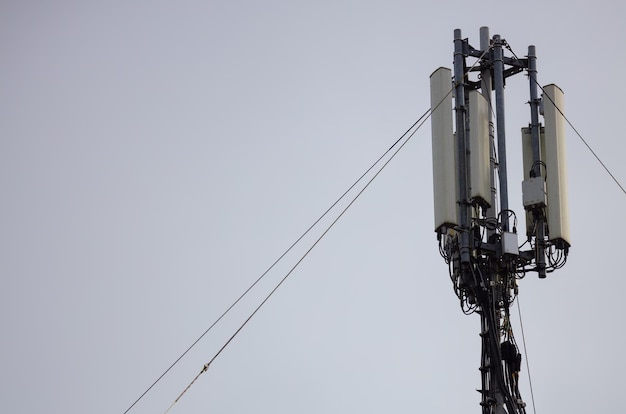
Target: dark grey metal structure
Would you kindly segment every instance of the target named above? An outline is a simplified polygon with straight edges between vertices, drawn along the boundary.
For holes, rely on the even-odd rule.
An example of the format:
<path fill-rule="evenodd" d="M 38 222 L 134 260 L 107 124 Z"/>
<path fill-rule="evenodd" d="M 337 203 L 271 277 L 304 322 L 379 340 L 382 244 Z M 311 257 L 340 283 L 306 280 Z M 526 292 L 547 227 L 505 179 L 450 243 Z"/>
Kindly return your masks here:
<path fill-rule="evenodd" d="M 540 106 L 550 104 L 556 106 L 553 97 L 538 94 L 536 53 L 534 46 L 529 46 L 527 57 L 506 56 L 507 42 L 498 35 L 489 38 L 489 28 L 483 27 L 480 31 L 480 49 L 473 48 L 458 28 L 454 32 L 454 65 L 451 85 L 454 93 L 454 111 L 455 131 L 433 131 L 433 143 L 450 136 L 455 142 L 455 154 L 444 160 L 455 161 L 457 220 L 436 228 L 440 252 L 449 267 L 449 274 L 462 309 L 466 314 L 477 313 L 481 319 L 480 337 L 482 342 L 480 403 L 483 414 L 526 413 L 525 404 L 520 394 L 518 380 L 521 367 L 521 355 L 512 330 L 509 310 L 518 293 L 518 281 L 530 272 L 536 272 L 540 279 L 565 264 L 570 245 L 562 236 L 551 240 L 546 211 L 551 206 L 545 179 L 546 174 L 563 174 L 560 166 L 547 164 L 542 149 L 561 148 L 561 136 L 543 137 L 540 119 Z M 520 247 L 517 233 L 518 225 L 516 216 L 509 206 L 509 188 L 507 180 L 505 110 L 504 92 L 506 79 L 525 70 L 528 74 L 530 95 L 530 122 L 526 130 L 530 132 L 529 148 L 524 151 L 528 154 L 530 166 L 523 176 L 523 201 L 526 212 L 526 241 Z M 469 95 L 478 90 L 489 106 L 489 114 L 477 120 L 484 123 L 489 132 L 485 139 L 489 139 L 489 170 L 490 195 L 479 203 L 469 198 L 472 183 L 469 177 L 471 169 L 483 169 L 483 165 L 470 165 L 470 154 L 479 148 L 472 148 L 470 142 L 476 142 L 475 131 L 470 130 L 471 116 L 475 125 L 478 109 L 471 106 Z M 554 188 L 559 197 L 559 208 L 563 208 L 564 188 Z M 569 228 L 562 230 L 563 223 L 559 222 L 559 234 L 569 235 Z M 547 124 L 559 122 L 552 119 L 559 115 L 544 118 Z M 450 196 L 435 198 L 439 200 L 455 199 Z M 563 113 L 557 106 L 554 114 Z M 433 163 L 444 162 L 433 158 Z M 494 117 L 496 121 L 495 135 L 493 121 Z"/>

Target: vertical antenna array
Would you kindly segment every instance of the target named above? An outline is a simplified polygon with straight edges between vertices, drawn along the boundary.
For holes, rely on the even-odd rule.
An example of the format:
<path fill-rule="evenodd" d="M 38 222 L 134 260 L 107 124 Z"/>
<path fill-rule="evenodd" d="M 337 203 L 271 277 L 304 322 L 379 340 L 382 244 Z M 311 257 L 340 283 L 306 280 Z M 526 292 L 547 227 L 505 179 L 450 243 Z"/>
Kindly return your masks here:
<path fill-rule="evenodd" d="M 508 45 L 498 34 L 490 38 L 488 27 L 480 28 L 480 49 L 474 49 L 457 28 L 454 32 L 454 69 L 438 68 L 430 77 L 431 93 L 435 228 L 441 254 L 448 266 L 451 279 L 462 309 L 466 314 L 477 313 L 481 318 L 481 404 L 483 414 L 525 413 L 525 406 L 517 386 L 522 359 L 510 325 L 509 309 L 518 293 L 518 281 L 529 272 L 536 272 L 540 278 L 565 265 L 570 245 L 569 220 L 568 216 L 563 105 L 563 92 L 555 85 L 545 86 L 541 98 L 538 93 L 536 52 L 534 46 L 529 46 L 527 58 L 521 59 L 504 55 Z M 509 190 L 506 164 L 505 83 L 507 78 L 524 71 L 528 73 L 530 98 L 530 124 L 522 129 L 522 154 L 523 158 L 522 197 L 525 214 L 525 243 L 519 247 L 516 214 L 508 205 Z M 468 66 L 467 59 L 474 59 L 474 65 Z"/>

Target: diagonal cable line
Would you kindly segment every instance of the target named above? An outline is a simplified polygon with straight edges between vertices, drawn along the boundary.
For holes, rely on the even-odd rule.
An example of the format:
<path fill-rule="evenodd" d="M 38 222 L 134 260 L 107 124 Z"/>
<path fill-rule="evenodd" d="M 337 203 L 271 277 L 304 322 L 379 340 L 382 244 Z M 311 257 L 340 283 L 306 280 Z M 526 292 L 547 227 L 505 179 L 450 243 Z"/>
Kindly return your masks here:
<path fill-rule="evenodd" d="M 385 168 L 395 157 L 398 153 L 404 147 L 432 114 L 432 112 L 429 108 L 419 120 L 423 119 L 419 125 L 408 136 L 400 146 L 394 151 L 390 157 L 367 182 L 363 187 L 317 239 L 312 245 L 286 274 L 236 331 L 225 343 L 196 376 L 163 414 L 167 414 L 171 409 L 193 385 L 200 375 L 207 371 L 212 363 L 242 330 L 255 315 L 279 288 L 310 253 L 342 217 L 346 212 L 356 201 Z M 417 125 L 418 121 L 413 125 Z M 441 104 L 442 100 L 437 106 Z"/>
<path fill-rule="evenodd" d="M 434 108 L 430 108 L 401 135 L 354 183 L 294 242 L 244 291 L 186 350 L 137 398 L 123 414 L 127 414 L 179 361 L 218 323 L 267 275 L 319 222 L 360 182 L 361 182 L 366 175 L 408 135 L 408 137 L 405 141 L 375 175 L 374 179 L 395 155 L 411 138 L 430 116 L 447 98 L 461 80 L 457 80 L 450 90 Z M 473 69 L 490 49 L 488 49 L 481 56 L 466 72 L 464 77 Z M 360 196 L 363 190 L 369 186 L 370 180 L 356 197 Z M 207 365 L 197 376 L 206 371 Z M 355 198 L 350 205 L 357 199 Z M 346 211 L 344 210 L 339 217 Z"/>
<path fill-rule="evenodd" d="M 127 414 L 169 371 L 201 340 L 258 284 L 305 236 L 325 217 L 330 213 L 340 201 L 344 199 L 349 192 L 362 181 L 365 176 L 388 154 L 397 146 L 399 142 L 411 132 L 417 124 L 423 121 L 430 111 L 430 110 L 425 113 L 416 121 L 368 168 L 337 200 L 298 237 L 267 269 L 237 298 L 208 328 L 161 374 L 126 410 L 123 414 Z"/>
<path fill-rule="evenodd" d="M 528 377 L 530 390 L 531 398 L 533 409 L 534 414 L 536 414 L 536 409 L 533 389 L 532 385 L 530 369 L 528 357 L 527 352 L 527 348 L 523 326 L 521 310 L 520 306 L 519 295 L 516 299 L 518 311 L 520 325 L 524 350 L 524 358 L 526 362 L 526 368 L 528 373 Z"/>
<path fill-rule="evenodd" d="M 435 110 L 447 99 L 457 85 L 462 80 L 458 80 L 450 90 L 437 104 L 434 108 L 429 108 L 377 161 L 359 179 L 359 181 L 393 149 L 403 138 L 409 134 L 402 144 L 395 150 L 389 158 L 372 177 L 333 221 L 321 235 L 296 263 L 234 333 L 194 378 L 191 382 L 174 401 L 164 413 L 167 414 L 171 409 L 182 397 L 202 374 L 207 371 L 210 366 L 213 362 L 241 331 L 245 326 L 271 297 L 315 247 L 369 186 L 395 157 L 430 117 Z M 488 51 L 488 48 L 464 75 L 465 77 Z M 351 190 L 357 183 L 350 187 Z M 342 197 L 348 193 L 348 189 Z M 333 206 L 337 204 L 338 200 Z"/>
<path fill-rule="evenodd" d="M 613 174 L 606 165 L 591 147 L 560 108 L 556 104 L 553 99 L 535 79 L 534 81 L 536 85 L 540 88 L 546 98 L 553 104 L 556 109 L 563 117 L 568 124 L 587 148 L 592 154 L 608 174 L 621 190 L 626 195 L 626 189 Z M 517 60 L 520 60 L 507 42 L 506 47 L 513 55 Z"/>
<path fill-rule="evenodd" d="M 545 97 L 554 105 L 557 110 L 564 118 L 568 124 L 591 153 L 621 190 L 626 196 L 626 190 L 609 169 L 579 132 L 570 121 L 560 108 L 556 104 L 550 95 L 546 93 L 544 89 L 535 81 L 539 87 L 542 91 Z"/>

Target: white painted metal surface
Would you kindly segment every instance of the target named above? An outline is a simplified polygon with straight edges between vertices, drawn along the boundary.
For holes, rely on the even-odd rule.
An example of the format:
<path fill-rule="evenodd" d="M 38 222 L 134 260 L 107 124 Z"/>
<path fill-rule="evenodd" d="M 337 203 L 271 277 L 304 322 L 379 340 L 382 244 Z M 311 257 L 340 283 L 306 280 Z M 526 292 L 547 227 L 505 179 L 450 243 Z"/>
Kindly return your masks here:
<path fill-rule="evenodd" d="M 469 134 L 470 148 L 470 201 L 484 207 L 488 207 L 490 204 L 491 193 L 490 192 L 490 173 L 491 175 L 490 160 L 489 129 L 489 106 L 487 101 L 484 96 L 477 91 L 471 91 L 469 94 L 469 116 L 470 130 Z"/>
<path fill-rule="evenodd" d="M 548 212 L 547 217 L 550 241 L 563 241 L 570 245 L 570 236 L 567 181 L 567 171 L 565 141 L 565 119 L 562 113 L 564 103 L 563 92 L 557 85 L 551 84 L 544 87 L 543 105 L 545 125 L 545 136 L 544 143 L 545 147 L 546 179 Z"/>
<path fill-rule="evenodd" d="M 453 129 L 452 108 L 452 94 L 451 69 L 440 67 L 430 76 L 432 116 L 431 114 L 432 143 L 433 179 L 435 232 L 442 232 L 445 227 L 452 227 L 458 225 L 457 202 L 456 154 Z"/>

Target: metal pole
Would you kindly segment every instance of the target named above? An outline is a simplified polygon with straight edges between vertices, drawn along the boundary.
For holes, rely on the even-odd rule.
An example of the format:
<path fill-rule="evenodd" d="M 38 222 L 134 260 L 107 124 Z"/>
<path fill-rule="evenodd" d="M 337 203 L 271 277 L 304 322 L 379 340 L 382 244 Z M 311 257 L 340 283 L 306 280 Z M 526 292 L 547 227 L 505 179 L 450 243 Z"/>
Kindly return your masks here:
<path fill-rule="evenodd" d="M 498 154 L 498 172 L 499 178 L 500 200 L 501 225 L 503 231 L 508 231 L 508 192 L 507 177 L 506 156 L 504 94 L 504 67 L 502 45 L 500 35 L 495 35 L 493 39 L 494 52 L 493 56 L 494 72 L 494 85 L 496 100 L 497 140 Z"/>
<path fill-rule="evenodd" d="M 481 405 L 483 414 L 490 414 L 492 411 L 492 401 L 495 401 L 495 395 L 492 383 L 493 374 L 492 355 L 490 351 L 490 329 L 487 322 L 487 316 L 484 310 L 480 312 L 481 320 L 481 364 L 480 368 L 481 376 Z M 488 112 L 489 132 L 490 168 L 490 205 L 485 212 L 486 218 L 495 218 L 496 214 L 496 191 L 494 175 L 495 169 L 495 152 L 494 135 L 492 111 Z M 481 93 L 485 98 L 489 105 L 490 109 L 492 108 L 492 95 L 491 50 L 483 58 L 481 70 Z M 490 49 L 490 36 L 488 27 L 480 27 L 480 44 L 481 54 Z M 488 229 L 488 241 L 495 232 L 495 229 Z"/>
<path fill-rule="evenodd" d="M 469 216 L 467 198 L 467 173 L 466 150 L 466 117 L 465 94 L 465 66 L 464 43 L 460 29 L 454 29 L 454 43 L 455 47 L 454 58 L 455 103 L 457 152 L 458 180 L 459 185 L 458 190 L 459 218 L 459 224 L 461 228 L 460 235 L 460 258 L 462 266 L 470 263 L 469 231 Z"/>
<path fill-rule="evenodd" d="M 533 158 L 533 172 L 535 177 L 541 176 L 541 169 L 538 163 L 541 159 L 540 154 L 540 146 L 539 115 L 539 102 L 537 86 L 537 61 L 536 57 L 535 46 L 532 45 L 528 47 L 528 66 L 530 93 L 531 123 L 532 152 Z"/>
<path fill-rule="evenodd" d="M 538 95 L 537 68 L 537 62 L 535 46 L 531 44 L 528 48 L 528 66 L 530 90 L 531 128 L 531 133 L 533 160 L 533 173 L 535 177 L 541 177 L 540 133 L 539 114 L 539 110 L 540 100 Z M 538 272 L 539 278 L 546 278 L 545 250 L 544 241 L 545 237 L 544 218 L 542 211 L 533 212 L 537 225 L 536 246 L 537 244 L 536 257 L 536 267 Z"/>
<path fill-rule="evenodd" d="M 490 293 L 483 294 L 482 313 L 481 317 L 486 319 L 487 332 L 482 333 L 487 335 L 487 341 L 483 342 L 483 351 L 488 355 L 486 359 L 489 361 L 489 391 L 491 398 L 490 404 L 491 414 L 507 414 L 506 405 L 511 414 L 516 412 L 509 399 L 505 397 L 506 389 L 503 381 L 502 362 L 500 351 L 500 325 L 499 306 L 495 299 L 503 296 L 502 285 L 497 282 L 499 278 L 496 269 L 491 268 L 487 270 L 487 283 L 491 286 Z M 499 35 L 495 35 L 493 39 L 493 75 L 496 103 L 498 170 L 500 201 L 501 227 L 503 231 L 508 231 L 509 222 L 508 217 L 508 193 L 506 159 L 504 87 L 504 80 L 503 43 Z M 481 31 L 481 40 L 484 35 Z"/>
<path fill-rule="evenodd" d="M 488 218 L 496 218 L 496 190 L 494 174 L 496 161 L 495 158 L 494 127 L 491 109 L 488 114 L 490 150 L 490 188 L 491 192 L 490 203 L 490 207 L 486 210 L 485 215 Z M 483 59 L 483 64 L 481 72 L 481 93 L 488 102 L 490 109 L 492 108 L 492 95 L 491 52 L 488 52 Z M 480 46 L 481 52 L 489 51 L 491 43 L 489 31 L 489 27 L 480 27 Z M 488 229 L 488 239 L 496 232 Z"/>

